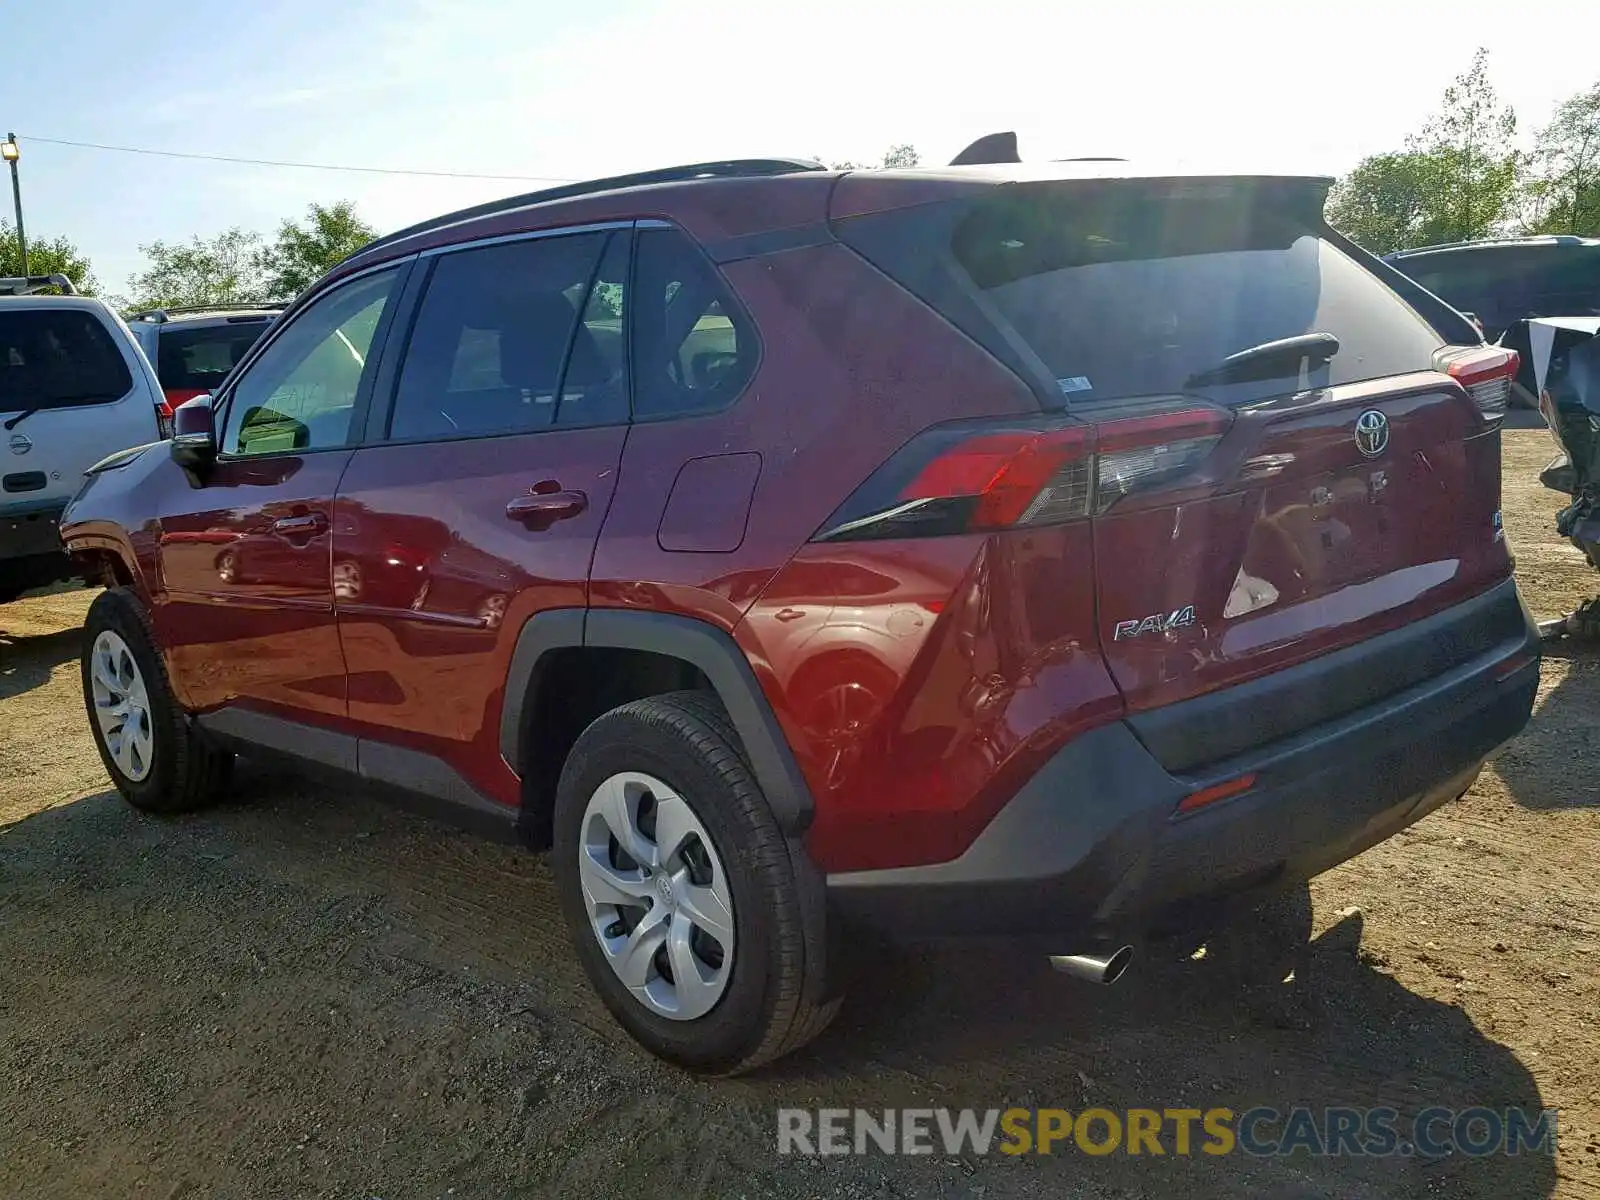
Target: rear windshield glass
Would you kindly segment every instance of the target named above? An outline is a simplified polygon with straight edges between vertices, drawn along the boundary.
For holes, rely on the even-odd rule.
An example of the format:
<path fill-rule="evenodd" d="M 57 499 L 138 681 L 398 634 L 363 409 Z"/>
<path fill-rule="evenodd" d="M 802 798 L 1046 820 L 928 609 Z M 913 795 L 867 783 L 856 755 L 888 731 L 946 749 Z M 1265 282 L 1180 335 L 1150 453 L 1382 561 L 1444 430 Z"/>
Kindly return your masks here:
<path fill-rule="evenodd" d="M 1294 383 L 1304 363 L 1280 361 L 1249 373 L 1253 379 L 1201 385 L 1188 382 L 1235 353 L 1276 340 L 1323 331 L 1337 337 L 1340 348 L 1328 364 L 1309 366 L 1308 386 L 1334 385 L 1430 368 L 1440 339 L 1430 326 L 1377 278 L 1320 236 L 1321 216 L 1313 199 L 1234 185 L 1205 186 L 1179 191 L 1121 185 L 1027 190 L 982 204 L 956 229 L 953 254 L 996 311 L 1045 365 L 1066 400 L 1073 403 L 1201 390 L 1225 402 L 1238 403 L 1283 391 L 1285 378 Z"/>
<path fill-rule="evenodd" d="M 10 309 L 0 303 L 0 412 L 114 402 L 132 389 L 132 378 L 117 343 L 93 312 L 64 308 Z"/>
<path fill-rule="evenodd" d="M 164 390 L 214 391 L 268 326 L 269 320 L 262 319 L 200 328 L 171 327 L 162 329 L 158 337 L 157 372 Z"/>

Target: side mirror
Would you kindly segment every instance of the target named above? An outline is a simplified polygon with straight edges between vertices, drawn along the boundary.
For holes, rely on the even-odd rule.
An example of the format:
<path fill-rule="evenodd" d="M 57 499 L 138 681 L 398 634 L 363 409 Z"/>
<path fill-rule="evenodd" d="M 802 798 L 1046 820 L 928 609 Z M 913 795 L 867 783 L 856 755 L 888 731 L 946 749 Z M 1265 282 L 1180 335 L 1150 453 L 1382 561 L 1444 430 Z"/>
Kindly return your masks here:
<path fill-rule="evenodd" d="M 182 404 L 175 410 L 173 420 L 173 434 L 170 441 L 170 453 L 175 462 L 187 469 L 194 470 L 207 468 L 215 461 L 218 449 L 211 395 L 201 395 Z"/>

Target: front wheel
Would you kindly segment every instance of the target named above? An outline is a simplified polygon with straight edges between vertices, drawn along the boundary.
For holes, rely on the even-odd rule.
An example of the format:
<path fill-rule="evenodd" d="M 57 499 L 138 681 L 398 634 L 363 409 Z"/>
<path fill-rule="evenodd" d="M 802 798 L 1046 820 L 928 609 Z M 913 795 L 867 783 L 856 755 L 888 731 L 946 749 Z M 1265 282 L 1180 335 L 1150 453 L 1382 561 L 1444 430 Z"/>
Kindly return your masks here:
<path fill-rule="evenodd" d="M 231 769 L 232 755 L 212 744 L 189 720 L 174 697 L 142 605 L 129 589 L 115 588 L 102 593 L 91 605 L 85 621 L 85 647 L 81 660 L 82 688 L 91 731 L 106 770 L 119 791 L 134 807 L 153 812 L 179 812 L 199 807 L 217 798 Z"/>
<path fill-rule="evenodd" d="M 824 1000 L 823 917 L 805 899 L 794 855 L 752 775 L 725 712 L 712 696 L 687 691 L 634 702 L 603 715 L 581 735 L 564 765 L 556 797 L 552 864 L 565 917 L 587 976 L 617 1020 L 649 1051 L 679 1065 L 720 1074 L 749 1070 L 800 1046 L 822 1030 L 838 1007 L 837 997 Z"/>

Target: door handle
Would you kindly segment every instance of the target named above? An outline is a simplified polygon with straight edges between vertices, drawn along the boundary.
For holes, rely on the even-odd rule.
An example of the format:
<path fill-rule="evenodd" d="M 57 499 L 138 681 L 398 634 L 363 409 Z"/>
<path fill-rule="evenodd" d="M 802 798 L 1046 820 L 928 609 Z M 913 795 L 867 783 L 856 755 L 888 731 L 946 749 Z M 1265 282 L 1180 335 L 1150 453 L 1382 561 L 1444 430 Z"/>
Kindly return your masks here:
<path fill-rule="evenodd" d="M 577 516 L 587 508 L 587 497 L 583 492 L 570 490 L 537 491 L 516 497 L 507 503 L 505 510 L 507 517 L 538 529 L 547 528 L 556 521 Z"/>
<path fill-rule="evenodd" d="M 328 526 L 328 518 L 319 511 L 305 514 L 282 518 L 275 521 L 272 527 L 274 533 L 291 538 L 309 538 L 324 532 Z"/>

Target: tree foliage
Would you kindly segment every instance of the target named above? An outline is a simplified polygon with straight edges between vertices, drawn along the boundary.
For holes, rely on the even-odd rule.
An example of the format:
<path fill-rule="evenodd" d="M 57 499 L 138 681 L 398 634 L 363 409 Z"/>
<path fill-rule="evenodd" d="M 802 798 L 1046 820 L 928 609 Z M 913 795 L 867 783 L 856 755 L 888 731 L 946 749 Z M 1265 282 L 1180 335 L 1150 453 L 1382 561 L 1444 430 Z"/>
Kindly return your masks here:
<path fill-rule="evenodd" d="M 1540 131 L 1531 159 L 1531 175 L 1527 187 L 1525 226 L 1529 233 L 1600 235 L 1600 82 L 1586 91 L 1570 98 L 1560 106 L 1551 122 Z"/>
<path fill-rule="evenodd" d="M 869 164 L 846 161 L 830 164 L 834 170 L 854 170 L 884 168 L 905 168 L 914 167 L 920 164 L 920 154 L 912 144 L 900 144 L 888 147 L 878 164 Z"/>
<path fill-rule="evenodd" d="M 146 269 L 130 278 L 132 308 L 151 308 L 202 305 L 224 305 L 259 301 L 266 297 L 266 281 L 262 266 L 262 240 L 259 234 L 234 227 L 207 240 L 195 235 L 188 242 L 170 244 L 159 240 L 139 247 L 148 260 Z"/>
<path fill-rule="evenodd" d="M 373 240 L 377 232 L 358 217 L 353 202 L 345 200 L 326 206 L 310 204 L 303 225 L 287 220 L 280 225 L 276 240 L 262 253 L 261 265 L 269 295 L 286 299 L 301 292 L 335 265 Z"/>
<path fill-rule="evenodd" d="M 30 238 L 28 244 L 28 274 L 35 275 L 63 274 L 72 281 L 77 291 L 84 294 L 94 294 L 98 286 L 87 257 L 66 236 L 57 236 L 52 239 Z M 22 275 L 21 247 L 14 226 L 0 219 L 0 277 Z"/>
<path fill-rule="evenodd" d="M 1469 69 L 1444 92 L 1440 109 L 1415 136 L 1408 138 L 1404 150 L 1370 156 L 1332 189 L 1327 212 L 1329 221 L 1375 253 L 1384 253 L 1407 246 L 1483 238 L 1506 228 L 1512 222 L 1519 200 L 1517 192 L 1520 158 L 1513 143 L 1516 129 L 1515 111 L 1501 103 L 1488 77 L 1486 50 L 1478 50 Z"/>

